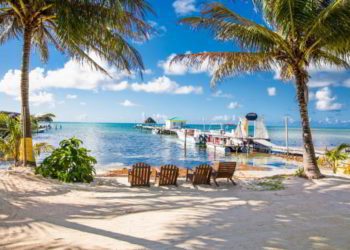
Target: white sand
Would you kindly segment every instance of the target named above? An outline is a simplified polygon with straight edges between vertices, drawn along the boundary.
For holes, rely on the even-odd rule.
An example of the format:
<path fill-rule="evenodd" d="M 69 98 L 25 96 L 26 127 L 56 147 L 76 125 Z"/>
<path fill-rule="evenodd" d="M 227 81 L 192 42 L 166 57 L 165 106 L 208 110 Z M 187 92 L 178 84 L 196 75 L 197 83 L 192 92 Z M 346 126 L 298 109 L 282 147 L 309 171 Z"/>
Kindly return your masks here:
<path fill-rule="evenodd" d="M 248 189 L 243 178 L 235 188 L 224 180 L 219 187 L 194 187 L 181 181 L 179 188 L 171 187 L 131 188 L 127 186 L 126 178 L 99 178 L 95 184 L 87 185 L 62 184 L 56 181 L 48 180 L 17 172 L 0 171 L 0 249 L 50 249 L 54 248 L 71 249 L 311 249 L 350 249 L 350 179 L 342 177 L 331 177 L 313 182 L 293 177 L 285 181 L 286 189 L 279 191 L 256 191 Z M 249 175 L 265 175 L 273 172 L 256 172 Z M 247 176 L 247 172 L 239 174 Z"/>

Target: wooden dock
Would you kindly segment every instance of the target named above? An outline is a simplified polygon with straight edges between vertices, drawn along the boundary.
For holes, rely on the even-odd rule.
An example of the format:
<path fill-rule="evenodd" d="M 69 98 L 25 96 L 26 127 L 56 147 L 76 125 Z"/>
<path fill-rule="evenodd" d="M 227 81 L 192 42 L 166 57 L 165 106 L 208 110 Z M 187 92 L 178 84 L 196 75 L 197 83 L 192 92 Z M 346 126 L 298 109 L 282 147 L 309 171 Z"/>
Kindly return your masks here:
<path fill-rule="evenodd" d="M 258 151 L 271 153 L 297 155 L 303 155 L 303 148 L 299 147 L 292 147 L 280 146 L 273 143 L 265 139 L 249 138 L 250 141 L 247 141 L 247 139 L 240 139 L 234 138 L 238 141 L 241 140 L 241 145 L 237 144 L 233 145 L 216 145 L 212 143 L 207 142 L 206 145 L 209 148 L 214 148 L 216 152 L 216 150 L 226 152 L 236 152 L 241 150 L 245 148 L 248 152 L 257 150 Z M 162 126 L 152 126 L 143 124 L 139 124 L 134 127 L 141 130 L 151 131 L 155 134 L 166 135 L 177 135 L 176 130 L 167 129 Z M 321 150 L 316 150 L 315 152 L 317 156 L 325 155 L 325 152 Z M 230 138 L 230 135 L 225 137 Z M 186 144 L 186 140 L 184 143 Z"/>
<path fill-rule="evenodd" d="M 170 135 L 177 135 L 176 131 L 164 128 L 165 127 L 159 126 L 153 126 L 141 124 L 137 124 L 135 127 L 138 129 L 142 130 L 151 131 L 155 134 Z"/>

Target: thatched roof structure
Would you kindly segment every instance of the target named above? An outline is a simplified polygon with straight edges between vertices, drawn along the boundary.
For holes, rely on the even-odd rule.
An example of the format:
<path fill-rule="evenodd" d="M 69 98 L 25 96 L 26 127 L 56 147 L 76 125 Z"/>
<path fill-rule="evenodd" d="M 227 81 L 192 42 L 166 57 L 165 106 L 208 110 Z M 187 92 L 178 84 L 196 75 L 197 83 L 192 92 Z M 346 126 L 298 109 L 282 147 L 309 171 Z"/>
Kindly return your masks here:
<path fill-rule="evenodd" d="M 156 124 L 157 123 L 153 118 L 149 117 L 143 122 L 146 124 Z"/>
<path fill-rule="evenodd" d="M 20 116 L 20 113 L 14 112 L 4 111 L 0 111 L 0 114 L 3 114 L 8 115 L 12 117 L 15 117 Z"/>

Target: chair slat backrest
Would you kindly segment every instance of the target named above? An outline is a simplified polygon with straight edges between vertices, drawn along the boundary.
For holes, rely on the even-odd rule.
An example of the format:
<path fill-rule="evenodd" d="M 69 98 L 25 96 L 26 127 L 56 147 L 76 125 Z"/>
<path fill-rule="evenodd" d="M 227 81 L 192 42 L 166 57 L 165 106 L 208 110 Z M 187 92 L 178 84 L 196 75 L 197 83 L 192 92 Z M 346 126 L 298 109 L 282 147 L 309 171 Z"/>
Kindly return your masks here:
<path fill-rule="evenodd" d="M 179 169 L 177 166 L 173 165 L 163 165 L 165 166 L 161 166 L 161 168 L 159 178 L 159 186 L 164 185 L 177 185 L 177 180 L 179 173 Z"/>
<path fill-rule="evenodd" d="M 131 177 L 131 183 L 130 181 L 131 186 L 150 186 L 150 180 L 151 170 L 151 166 L 145 163 L 140 162 L 142 163 L 137 163 L 132 166 Z"/>
<path fill-rule="evenodd" d="M 211 166 L 206 164 L 202 164 L 202 165 L 197 166 L 194 172 L 193 180 L 193 184 L 195 185 L 202 184 L 210 184 L 210 177 L 212 172 L 212 168 Z"/>
<path fill-rule="evenodd" d="M 217 178 L 231 178 L 235 172 L 237 163 L 235 162 L 220 162 L 215 165 L 216 175 Z"/>

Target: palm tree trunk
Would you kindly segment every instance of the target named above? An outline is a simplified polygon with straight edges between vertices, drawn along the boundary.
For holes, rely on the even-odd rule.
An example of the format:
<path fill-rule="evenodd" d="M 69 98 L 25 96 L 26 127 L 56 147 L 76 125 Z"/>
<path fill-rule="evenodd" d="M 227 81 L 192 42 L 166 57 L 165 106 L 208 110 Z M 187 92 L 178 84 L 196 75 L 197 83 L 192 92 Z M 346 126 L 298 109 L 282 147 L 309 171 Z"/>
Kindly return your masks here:
<path fill-rule="evenodd" d="M 32 35 L 32 31 L 30 27 L 26 27 L 24 31 L 23 54 L 22 58 L 21 81 L 21 108 L 22 126 L 23 134 L 21 139 L 20 152 L 20 162 L 25 166 L 35 166 L 35 160 L 33 150 L 32 134 L 29 104 L 29 73 L 30 55 Z"/>
<path fill-rule="evenodd" d="M 297 96 L 299 107 L 300 112 L 303 137 L 304 149 L 303 159 L 304 167 L 304 171 L 306 175 L 309 179 L 317 179 L 323 177 L 318 167 L 312 137 L 310 126 L 308 111 L 307 75 L 300 70 L 298 68 L 295 73 L 297 92 Z"/>

